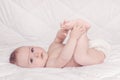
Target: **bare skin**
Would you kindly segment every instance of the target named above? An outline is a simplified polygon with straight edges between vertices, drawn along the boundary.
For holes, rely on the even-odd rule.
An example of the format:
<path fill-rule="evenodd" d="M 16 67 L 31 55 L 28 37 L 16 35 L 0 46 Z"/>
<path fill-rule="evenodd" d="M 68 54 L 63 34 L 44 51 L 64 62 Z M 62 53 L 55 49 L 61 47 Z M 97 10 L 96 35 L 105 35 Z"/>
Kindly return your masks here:
<path fill-rule="evenodd" d="M 73 67 L 78 66 L 80 66 L 80 64 L 76 63 L 76 61 L 74 59 L 74 54 L 73 56 L 74 52 L 77 42 L 78 38 L 81 37 L 82 33 L 83 35 L 84 30 L 78 26 L 75 26 L 71 32 L 70 34 L 70 38 L 68 40 L 66 44 L 63 44 L 64 39 L 65 41 L 66 35 L 63 35 L 68 33 L 68 31 L 64 29 L 62 29 L 60 30 L 57 35 L 55 40 L 54 41 L 51 45 L 48 51 L 49 57 L 46 67 L 53 67 L 52 65 L 56 64 L 55 67 L 66 67 L 75 66 Z"/>
<path fill-rule="evenodd" d="M 69 25 L 66 27 L 67 26 L 63 26 L 63 27 L 63 33 L 62 30 L 59 32 L 58 33 L 55 40 L 51 45 L 48 51 L 49 57 L 46 67 L 54 67 L 52 66 L 59 67 L 69 67 L 73 66 L 75 67 L 79 66 L 98 64 L 103 62 L 105 57 L 103 52 L 99 51 L 98 51 L 95 49 L 90 49 L 88 43 L 89 45 L 87 34 L 87 30 L 88 32 L 89 27 L 83 24 L 78 24 L 78 21 L 77 23 L 73 23 L 69 24 L 73 26 L 70 26 Z M 67 33 L 67 32 L 66 29 L 70 29 L 72 29 L 70 36 L 70 37 L 65 45 L 64 46 L 63 42 L 66 37 L 66 36 L 61 35 L 64 33 L 68 34 Z M 70 27 L 68 28 L 68 27 L 68 26 Z M 65 28 L 66 28 L 65 30 L 64 29 Z M 55 64 L 57 65 L 54 65 Z"/>
<path fill-rule="evenodd" d="M 89 26 L 86 22 L 79 20 L 75 20 L 77 21 L 65 21 L 61 24 L 61 28 L 58 32 L 55 39 L 51 44 L 48 50 L 47 55 L 45 51 L 45 50 L 39 47 L 23 47 L 18 50 L 17 56 L 17 60 L 16 64 L 19 66 L 26 67 L 53 67 L 57 68 L 70 67 L 74 67 L 90 65 L 98 64 L 103 62 L 105 57 L 104 53 L 101 51 L 99 51 L 95 50 L 97 49 L 89 48 L 89 41 L 87 35 L 87 31 L 88 31 L 90 27 Z M 63 43 L 67 36 L 69 31 L 70 31 L 70 34 L 68 39 L 66 43 L 64 45 Z M 22 53 L 24 54 L 21 54 Z"/>

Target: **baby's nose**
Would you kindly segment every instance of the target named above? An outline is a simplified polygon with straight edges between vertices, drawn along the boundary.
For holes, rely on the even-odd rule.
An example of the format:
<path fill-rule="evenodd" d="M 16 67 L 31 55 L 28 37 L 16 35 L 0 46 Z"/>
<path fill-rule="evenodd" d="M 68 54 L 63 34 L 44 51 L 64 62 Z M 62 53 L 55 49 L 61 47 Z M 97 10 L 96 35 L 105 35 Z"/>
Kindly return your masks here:
<path fill-rule="evenodd" d="M 38 53 L 37 51 L 34 56 L 38 58 L 40 55 L 39 51 Z"/>

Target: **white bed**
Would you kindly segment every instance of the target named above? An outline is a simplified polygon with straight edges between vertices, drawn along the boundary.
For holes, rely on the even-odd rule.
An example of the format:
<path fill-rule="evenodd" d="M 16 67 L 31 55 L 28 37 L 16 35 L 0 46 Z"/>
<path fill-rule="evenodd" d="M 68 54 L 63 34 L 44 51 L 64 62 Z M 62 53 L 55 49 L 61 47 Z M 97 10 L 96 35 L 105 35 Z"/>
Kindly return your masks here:
<path fill-rule="evenodd" d="M 64 80 L 120 80 L 120 0 L 0 0 L 0 80 L 57 80 L 55 79 Z M 56 33 L 59 28 L 59 23 L 65 19 L 68 20 L 75 19 L 77 18 L 81 18 L 89 22 L 92 26 L 90 30 L 88 35 L 90 39 L 102 38 L 109 42 L 110 43 L 112 47 L 111 48 L 110 54 L 109 56 L 103 64 L 95 65 L 91 66 L 67 68 L 60 69 L 58 68 L 36 68 L 32 69 L 22 68 L 16 66 L 9 63 L 8 62 L 9 56 L 12 51 L 17 47 L 25 45 L 33 45 L 45 47 L 46 51 L 48 47 L 51 42 L 54 38 Z"/>

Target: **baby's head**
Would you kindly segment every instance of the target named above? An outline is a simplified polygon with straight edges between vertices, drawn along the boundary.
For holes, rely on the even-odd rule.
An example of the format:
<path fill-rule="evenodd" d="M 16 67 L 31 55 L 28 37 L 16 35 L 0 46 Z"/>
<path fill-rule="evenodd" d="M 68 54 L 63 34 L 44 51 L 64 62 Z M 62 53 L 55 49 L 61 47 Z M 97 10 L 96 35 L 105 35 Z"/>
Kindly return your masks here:
<path fill-rule="evenodd" d="M 48 55 L 44 49 L 40 47 L 28 46 L 22 46 L 24 47 L 20 47 L 14 50 L 10 56 L 10 60 L 9 58 L 10 63 L 15 64 L 19 66 L 28 68 L 39 67 L 44 67 L 47 61 Z"/>

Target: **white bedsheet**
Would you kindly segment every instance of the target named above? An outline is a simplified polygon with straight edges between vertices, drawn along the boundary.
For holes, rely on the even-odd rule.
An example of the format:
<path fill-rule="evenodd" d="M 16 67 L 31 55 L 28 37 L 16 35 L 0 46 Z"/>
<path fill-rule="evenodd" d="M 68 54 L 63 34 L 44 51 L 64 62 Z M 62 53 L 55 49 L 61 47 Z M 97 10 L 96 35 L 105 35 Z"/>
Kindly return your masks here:
<path fill-rule="evenodd" d="M 0 80 L 55 80 L 57 79 L 62 80 L 120 80 L 120 26 L 120 1 L 118 0 L 0 0 Z M 46 51 L 48 47 L 51 42 L 54 38 L 56 33 L 59 28 L 59 23 L 63 21 L 64 19 L 68 20 L 72 19 L 76 19 L 77 18 L 81 18 L 88 21 L 91 25 L 91 28 L 88 35 L 90 39 L 102 38 L 109 42 L 112 46 L 112 48 L 109 57 L 105 63 L 97 65 L 81 67 L 65 68 L 61 69 L 55 68 L 37 68 L 33 69 L 21 68 L 11 64 L 8 61 L 10 53 L 17 47 L 25 45 L 33 45 L 45 47 Z"/>

